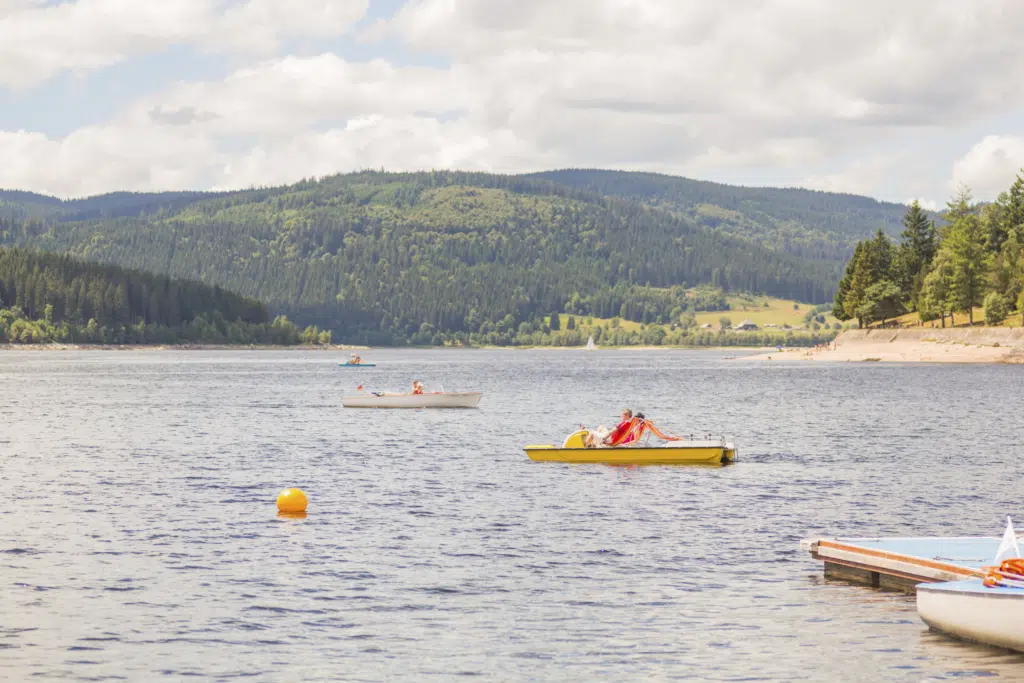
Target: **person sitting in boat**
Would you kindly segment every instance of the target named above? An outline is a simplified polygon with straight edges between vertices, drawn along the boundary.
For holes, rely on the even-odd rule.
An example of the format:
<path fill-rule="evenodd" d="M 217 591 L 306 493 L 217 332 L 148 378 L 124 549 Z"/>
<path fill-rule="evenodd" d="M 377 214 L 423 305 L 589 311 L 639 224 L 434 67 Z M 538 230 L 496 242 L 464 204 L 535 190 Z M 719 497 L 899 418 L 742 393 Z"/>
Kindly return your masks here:
<path fill-rule="evenodd" d="M 350 360 L 349 363 L 354 365 L 358 365 L 362 363 L 361 357 L 357 355 L 353 355 Z"/>
<path fill-rule="evenodd" d="M 623 446 L 631 442 L 637 437 L 636 428 L 641 422 L 634 418 L 631 409 L 626 408 L 622 410 L 620 423 L 611 431 L 602 426 L 590 431 L 583 441 L 586 448 Z"/>
<path fill-rule="evenodd" d="M 413 380 L 413 388 L 412 393 L 415 395 L 423 395 L 424 391 L 422 383 L 418 380 Z"/>

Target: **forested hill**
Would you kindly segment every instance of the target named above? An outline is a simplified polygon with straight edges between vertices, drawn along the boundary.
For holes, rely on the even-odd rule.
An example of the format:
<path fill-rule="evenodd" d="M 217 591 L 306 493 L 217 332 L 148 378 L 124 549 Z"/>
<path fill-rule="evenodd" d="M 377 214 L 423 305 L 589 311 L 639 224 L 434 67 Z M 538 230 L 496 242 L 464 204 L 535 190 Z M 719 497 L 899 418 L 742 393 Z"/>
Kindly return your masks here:
<path fill-rule="evenodd" d="M 39 219 L 69 221 L 160 214 L 175 210 L 204 199 L 221 196 L 226 193 L 196 192 L 170 192 L 152 193 L 116 192 L 92 197 L 66 200 L 30 192 L 0 189 L 0 216 L 22 219 Z"/>
<path fill-rule="evenodd" d="M 202 284 L 87 262 L 65 255 L 0 248 L 0 342 L 174 343 L 184 341 L 192 342 L 297 344 L 301 341 L 330 342 L 330 334 L 321 337 L 320 330 L 306 330 L 305 339 L 287 319 L 280 317 L 271 323 L 266 305 L 256 300 Z"/>
<path fill-rule="evenodd" d="M 537 321 L 555 311 L 649 322 L 668 321 L 694 303 L 683 287 L 706 284 L 732 291 L 751 291 L 819 304 L 830 299 L 843 261 L 790 254 L 758 236 L 701 224 L 676 207 L 600 194 L 601 188 L 572 187 L 539 177 L 443 172 L 393 174 L 364 171 L 281 187 L 220 194 L 186 193 L 146 194 L 123 193 L 67 202 L 0 192 L 0 244 L 22 245 L 218 285 L 261 300 L 304 323 L 311 322 L 336 330 L 344 340 L 383 343 L 431 339 L 433 331 L 465 332 Z"/>
<path fill-rule="evenodd" d="M 851 255 L 857 242 L 875 235 L 879 229 L 891 237 L 899 235 L 903 228 L 901 221 L 906 210 L 905 205 L 878 201 L 868 197 L 795 188 L 771 188 L 741 187 L 660 174 L 589 169 L 567 169 L 531 174 L 526 176 L 596 193 L 633 200 L 679 212 L 701 226 L 739 238 L 753 240 L 767 247 L 802 258 L 844 264 Z"/>

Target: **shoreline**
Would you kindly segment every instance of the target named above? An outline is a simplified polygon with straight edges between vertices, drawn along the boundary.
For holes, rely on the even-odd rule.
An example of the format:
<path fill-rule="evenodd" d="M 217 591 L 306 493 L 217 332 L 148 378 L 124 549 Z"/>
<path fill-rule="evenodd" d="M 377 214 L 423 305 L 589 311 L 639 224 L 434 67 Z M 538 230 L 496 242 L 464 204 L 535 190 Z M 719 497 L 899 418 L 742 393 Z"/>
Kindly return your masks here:
<path fill-rule="evenodd" d="M 845 331 L 834 342 L 823 347 L 804 349 L 794 348 L 747 356 L 743 360 L 769 361 L 775 359 L 832 362 L 877 362 L 975 364 L 1024 364 L 1024 331 L 1019 328 L 979 328 L 931 330 L 874 329 Z"/>
<path fill-rule="evenodd" d="M 49 351 L 309 351 L 307 352 L 405 350 L 494 350 L 527 351 L 549 350 L 560 351 L 586 351 L 585 346 L 437 346 L 375 347 L 356 345 L 303 345 L 287 346 L 277 345 L 183 344 L 179 345 L 169 344 L 78 344 L 70 343 L 18 344 L 0 344 L 0 352 L 21 350 L 42 352 Z M 594 351 L 665 351 L 682 350 L 705 351 L 734 351 L 739 354 L 763 353 L 775 350 L 775 347 L 752 346 L 748 347 L 734 346 L 681 346 L 669 345 L 653 346 L 600 346 Z M 805 350 L 805 347 L 793 347 L 793 350 Z"/>
<path fill-rule="evenodd" d="M 344 345 L 304 345 L 286 346 L 278 345 L 184 344 L 179 345 L 169 344 L 84 344 L 47 343 L 43 344 L 0 344 L 0 352 L 21 350 L 42 352 L 49 351 L 213 351 L 228 350 L 232 351 L 247 350 L 259 351 L 263 350 L 278 351 L 322 351 L 370 350 L 368 346 Z"/>

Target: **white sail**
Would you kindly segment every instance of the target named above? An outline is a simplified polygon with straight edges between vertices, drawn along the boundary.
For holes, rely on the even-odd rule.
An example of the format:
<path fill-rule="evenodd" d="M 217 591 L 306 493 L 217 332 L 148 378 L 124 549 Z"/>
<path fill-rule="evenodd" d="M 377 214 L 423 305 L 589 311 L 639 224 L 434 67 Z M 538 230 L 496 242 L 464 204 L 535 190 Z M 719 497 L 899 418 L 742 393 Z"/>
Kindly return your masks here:
<path fill-rule="evenodd" d="M 596 350 L 597 347 L 596 347 L 593 336 L 590 336 L 587 343 L 586 350 L 591 351 Z"/>
<path fill-rule="evenodd" d="M 1021 557 L 1020 552 L 1011 519 L 1008 515 L 1006 528 L 1001 542 L 993 562 L 995 565 L 999 565 L 1003 560 L 1007 559 Z"/>

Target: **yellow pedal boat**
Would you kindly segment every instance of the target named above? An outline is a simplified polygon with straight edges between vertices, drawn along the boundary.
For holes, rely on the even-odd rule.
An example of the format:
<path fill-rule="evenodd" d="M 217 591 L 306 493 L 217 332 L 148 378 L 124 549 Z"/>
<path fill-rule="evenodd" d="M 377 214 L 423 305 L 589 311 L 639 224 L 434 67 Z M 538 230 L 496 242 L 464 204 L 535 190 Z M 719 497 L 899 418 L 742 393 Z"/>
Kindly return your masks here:
<path fill-rule="evenodd" d="M 736 460 L 737 450 L 734 444 L 723 439 L 687 440 L 670 441 L 659 445 L 642 444 L 616 447 L 585 448 L 582 442 L 588 431 L 582 430 L 570 435 L 561 446 L 549 445 L 526 445 L 525 450 L 530 460 L 539 461 L 582 463 L 628 464 L 724 464 Z"/>

